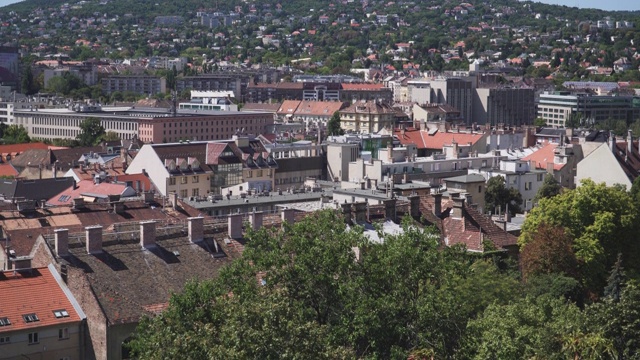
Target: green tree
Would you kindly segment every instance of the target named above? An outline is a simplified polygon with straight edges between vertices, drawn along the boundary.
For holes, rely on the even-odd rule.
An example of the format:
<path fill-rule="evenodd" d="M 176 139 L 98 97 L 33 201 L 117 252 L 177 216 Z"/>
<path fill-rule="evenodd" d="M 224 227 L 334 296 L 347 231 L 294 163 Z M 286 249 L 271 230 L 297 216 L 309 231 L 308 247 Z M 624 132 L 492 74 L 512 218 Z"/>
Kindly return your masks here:
<path fill-rule="evenodd" d="M 327 125 L 327 131 L 328 135 L 332 136 L 339 135 L 343 135 L 345 131 L 341 128 L 340 121 L 340 115 L 338 111 L 336 111 L 332 116 L 328 122 Z"/>
<path fill-rule="evenodd" d="M 485 193 L 485 202 L 487 210 L 496 211 L 499 207 L 504 213 L 508 206 L 508 210 L 512 215 L 521 211 L 520 207 L 523 201 L 521 195 L 517 189 L 509 188 L 506 186 L 504 178 L 500 176 L 494 176 L 487 181 L 487 185 Z"/>
<path fill-rule="evenodd" d="M 117 132 L 113 131 L 108 131 L 102 136 L 101 141 L 117 141 L 121 140 L 120 137 Z"/>
<path fill-rule="evenodd" d="M 542 185 L 539 189 L 534 199 L 537 201 L 544 198 L 549 198 L 560 194 L 562 187 L 552 174 L 546 174 Z"/>
<path fill-rule="evenodd" d="M 466 358 L 477 359 L 567 359 L 567 354 L 563 354 L 565 346 L 563 339 L 570 334 L 581 330 L 584 316 L 578 307 L 560 298 L 554 298 L 546 295 L 534 298 L 530 297 L 514 301 L 506 305 L 490 305 L 479 318 L 469 322 L 465 345 L 471 354 Z"/>
<path fill-rule="evenodd" d="M 639 249 L 636 239 L 638 216 L 638 211 L 632 198 L 622 186 L 607 187 L 604 183 L 598 184 L 586 179 L 578 188 L 564 191 L 555 197 L 541 199 L 538 206 L 534 207 L 524 222 L 519 240 L 524 247 L 533 240 L 541 224 L 563 227 L 573 239 L 572 248 L 575 255 L 578 260 L 581 279 L 586 288 L 595 293 L 601 293 L 606 282 L 607 272 L 615 263 L 619 253 L 622 253 L 626 264 L 633 264 L 635 270 L 639 269 L 634 261 Z"/>
<path fill-rule="evenodd" d="M 76 138 L 80 146 L 92 146 L 98 144 L 106 133 L 104 128 L 101 123 L 100 119 L 92 117 L 89 117 L 80 123 L 80 127 L 81 131 Z"/>
<path fill-rule="evenodd" d="M 38 92 L 38 88 L 33 75 L 32 69 L 30 65 L 26 65 L 24 68 L 21 79 L 21 91 L 26 95 L 30 95 L 34 94 Z"/>
<path fill-rule="evenodd" d="M 546 126 L 546 120 L 542 119 L 544 118 L 535 118 L 533 122 L 533 125 L 537 127 L 542 127 Z"/>
<path fill-rule="evenodd" d="M 26 129 L 21 125 L 17 125 L 13 124 L 6 127 L 3 132 L 3 140 L 5 144 L 15 144 L 26 143 L 30 142 L 30 138 Z"/>

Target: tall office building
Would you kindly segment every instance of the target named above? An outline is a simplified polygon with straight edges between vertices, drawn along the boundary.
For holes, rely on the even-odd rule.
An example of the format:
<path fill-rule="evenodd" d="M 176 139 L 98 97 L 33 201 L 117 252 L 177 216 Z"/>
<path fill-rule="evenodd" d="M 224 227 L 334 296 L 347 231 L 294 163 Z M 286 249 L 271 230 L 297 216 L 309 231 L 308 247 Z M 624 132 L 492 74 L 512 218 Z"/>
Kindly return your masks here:
<path fill-rule="evenodd" d="M 472 81 L 460 78 L 449 78 L 445 79 L 438 79 L 431 81 L 431 87 L 432 91 L 430 103 L 445 103 L 456 108 L 460 111 L 465 123 L 470 124 L 475 121 L 473 118 L 473 85 Z"/>

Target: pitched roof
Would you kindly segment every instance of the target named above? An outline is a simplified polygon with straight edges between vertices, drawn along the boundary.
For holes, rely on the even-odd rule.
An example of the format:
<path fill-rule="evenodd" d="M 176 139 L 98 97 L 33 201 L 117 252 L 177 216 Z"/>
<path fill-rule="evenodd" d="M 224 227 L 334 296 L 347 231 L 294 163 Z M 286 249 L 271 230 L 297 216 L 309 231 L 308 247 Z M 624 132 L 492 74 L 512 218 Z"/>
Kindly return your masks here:
<path fill-rule="evenodd" d="M 78 161 L 82 155 L 92 152 L 100 152 L 104 149 L 100 146 L 95 146 L 93 147 L 78 147 L 66 149 L 61 149 L 51 150 L 51 163 L 55 162 L 57 161 L 63 169 L 68 169 L 72 167 L 74 163 Z"/>
<path fill-rule="evenodd" d="M 70 244 L 70 255 L 65 260 L 69 265 L 83 270 L 92 290 L 105 314 L 109 324 L 118 324 L 136 322 L 144 315 L 152 314 L 168 302 L 172 293 L 181 291 L 188 281 L 214 278 L 222 266 L 231 261 L 223 252 L 216 253 L 216 247 L 211 238 L 196 244 L 190 243 L 187 237 L 179 235 L 175 237 L 157 236 L 156 245 L 147 249 L 141 247 L 138 239 L 122 238 L 118 241 L 103 241 L 103 253 L 91 255 L 86 253 L 85 244 Z M 220 247 L 224 243 L 221 238 L 217 240 Z"/>
<path fill-rule="evenodd" d="M 467 250 L 480 252 L 484 251 L 483 240 L 488 240 L 492 242 L 497 249 L 506 249 L 517 245 L 517 237 L 505 231 L 499 227 L 489 218 L 480 213 L 475 209 L 465 204 L 462 219 L 457 219 L 450 216 L 446 217 L 443 221 L 443 231 L 446 245 L 451 246 L 459 244 L 465 245 Z"/>
<path fill-rule="evenodd" d="M 305 116 L 305 115 L 330 117 L 337 111 L 347 106 L 348 103 L 332 101 L 301 101 L 295 112 L 295 116 Z"/>
<path fill-rule="evenodd" d="M 79 197 L 99 197 L 101 196 L 108 197 L 108 195 L 123 195 L 127 189 L 126 185 L 119 183 L 95 183 L 91 180 L 83 180 L 79 182 L 75 188 L 72 186 L 53 196 L 47 200 L 47 205 L 58 206 L 70 205 L 73 203 L 73 199 Z"/>
<path fill-rule="evenodd" d="M 0 164 L 0 177 L 14 177 L 18 175 L 18 171 L 14 168 L 12 164 L 8 163 L 10 164 Z"/>
<path fill-rule="evenodd" d="M 297 100 L 285 100 L 277 111 L 278 114 L 294 114 L 299 106 L 300 106 L 301 101 Z"/>
<path fill-rule="evenodd" d="M 192 172 L 209 172 L 213 170 L 207 164 L 207 142 L 195 142 L 193 143 L 183 143 L 161 144 L 151 145 L 161 162 L 164 163 L 166 159 L 175 160 L 179 158 L 185 159 L 192 158 L 197 159 L 200 164 L 200 168 L 198 171 L 188 170 Z"/>
<path fill-rule="evenodd" d="M 11 163 L 17 168 L 24 168 L 30 165 L 34 166 L 43 165 L 50 165 L 52 161 L 50 152 L 46 149 L 28 149 L 21 153 L 11 160 Z"/>
<path fill-rule="evenodd" d="M 396 109 L 386 104 L 382 104 L 374 101 L 358 101 L 341 110 L 340 109 L 340 113 L 347 113 L 345 114 L 354 113 L 359 113 L 382 114 L 396 114 Z"/>
<path fill-rule="evenodd" d="M 31 149 L 35 149 L 46 150 L 51 146 L 44 143 L 38 142 L 36 143 L 11 144 L 5 145 L 0 145 L 0 154 L 4 155 L 6 154 L 10 154 L 14 155 L 19 154 Z"/>
<path fill-rule="evenodd" d="M 342 83 L 341 86 L 343 90 L 352 91 L 379 91 L 385 87 L 382 83 Z"/>
<path fill-rule="evenodd" d="M 470 143 L 474 145 L 485 136 L 484 134 L 468 133 L 441 132 L 439 131 L 431 134 L 428 132 L 413 128 L 408 128 L 404 130 L 398 129 L 394 129 L 394 134 L 403 145 L 412 143 L 416 145 L 418 149 L 442 150 L 445 145 L 450 145 L 454 142 L 461 144 L 466 144 Z"/>
<path fill-rule="evenodd" d="M 540 148 L 536 151 L 525 157 L 521 160 L 528 161 L 534 161 L 536 169 L 540 169 L 547 170 L 547 163 L 553 163 L 554 170 L 559 170 L 563 168 L 566 164 L 554 162 L 555 155 L 554 154 L 557 145 L 552 143 L 546 143 Z"/>
<path fill-rule="evenodd" d="M 273 112 L 277 112 L 279 108 L 280 110 L 281 104 L 279 103 L 245 103 L 242 108 L 242 111 L 258 111 Z"/>
<path fill-rule="evenodd" d="M 624 142 L 616 142 L 616 148 L 617 150 L 614 155 L 621 168 L 625 173 L 628 177 L 631 182 L 637 178 L 640 174 L 640 164 L 639 145 L 637 142 L 633 143 L 632 141 L 632 150 L 631 154 L 627 154 L 627 148 L 628 142 L 626 141 Z"/>
<path fill-rule="evenodd" d="M 60 278 L 54 275 L 50 269 L 45 267 L 25 270 L 0 272 L 0 291 L 2 295 L 2 305 L 0 309 L 0 318 L 6 318 L 10 321 L 10 325 L 0 326 L 0 333 L 11 332 L 19 330 L 67 324 L 81 321 L 86 316 L 78 309 L 77 311 L 73 303 L 77 303 Z M 38 320 L 34 321 L 26 321 L 23 316 L 28 314 L 35 314 Z M 54 311 L 64 311 L 64 313 L 60 312 L 57 318 Z"/>

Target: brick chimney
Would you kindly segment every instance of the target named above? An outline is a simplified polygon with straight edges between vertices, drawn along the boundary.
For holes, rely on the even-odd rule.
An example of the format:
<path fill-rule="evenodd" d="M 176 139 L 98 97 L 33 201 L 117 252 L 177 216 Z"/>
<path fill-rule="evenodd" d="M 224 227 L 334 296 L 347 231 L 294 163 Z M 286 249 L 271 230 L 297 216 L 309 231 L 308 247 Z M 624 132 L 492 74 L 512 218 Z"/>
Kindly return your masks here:
<path fill-rule="evenodd" d="M 396 199 L 385 199 L 387 200 L 383 200 L 385 211 L 385 219 L 388 220 L 395 221 L 396 219 Z"/>
<path fill-rule="evenodd" d="M 156 222 L 152 220 L 150 221 L 146 221 L 140 222 L 140 244 L 142 248 L 147 248 L 155 246 L 156 236 Z"/>
<path fill-rule="evenodd" d="M 352 218 L 351 213 L 351 204 L 349 203 L 343 203 L 341 204 L 340 204 L 342 216 L 344 217 L 344 221 L 348 224 L 351 223 Z"/>
<path fill-rule="evenodd" d="M 249 214 L 249 221 L 253 230 L 259 230 L 263 225 L 263 212 L 255 212 L 255 211 Z"/>
<path fill-rule="evenodd" d="M 442 206 L 442 194 L 440 193 L 435 193 L 437 194 L 432 194 L 432 196 L 434 199 L 434 205 L 433 212 L 435 216 L 439 217 L 442 213 L 441 214 Z"/>
<path fill-rule="evenodd" d="M 453 203 L 453 207 L 451 211 L 450 216 L 455 219 L 463 219 L 464 209 L 465 198 L 461 197 L 455 197 L 452 199 Z"/>
<path fill-rule="evenodd" d="M 233 239 L 237 239 L 242 238 L 243 234 L 242 233 L 242 215 L 238 214 L 230 214 L 232 215 L 228 215 L 228 236 Z"/>
<path fill-rule="evenodd" d="M 363 223 L 367 221 L 367 203 L 365 202 L 357 202 L 353 204 L 354 215 L 356 224 L 357 223 Z"/>
<path fill-rule="evenodd" d="M 284 226 L 285 223 L 293 224 L 295 221 L 295 209 L 284 208 L 281 213 L 282 225 Z"/>
<path fill-rule="evenodd" d="M 69 233 L 68 229 L 54 229 L 55 243 L 55 251 L 57 256 L 62 257 L 69 255 L 68 246 L 68 233 Z"/>
<path fill-rule="evenodd" d="M 102 253 L 102 233 L 103 227 L 100 225 L 93 226 L 85 227 L 86 235 L 86 247 L 87 253 L 92 254 Z"/>
<path fill-rule="evenodd" d="M 633 154 L 633 132 L 632 130 L 628 130 L 627 145 L 627 156 L 629 156 Z"/>
<path fill-rule="evenodd" d="M 187 219 L 188 221 L 188 233 L 189 241 L 193 243 L 204 240 L 204 226 L 203 217 L 191 217 Z"/>
<path fill-rule="evenodd" d="M 418 195 L 413 195 L 408 197 L 408 198 L 410 202 L 410 215 L 414 218 L 419 218 L 421 214 L 420 211 L 420 196 Z"/>

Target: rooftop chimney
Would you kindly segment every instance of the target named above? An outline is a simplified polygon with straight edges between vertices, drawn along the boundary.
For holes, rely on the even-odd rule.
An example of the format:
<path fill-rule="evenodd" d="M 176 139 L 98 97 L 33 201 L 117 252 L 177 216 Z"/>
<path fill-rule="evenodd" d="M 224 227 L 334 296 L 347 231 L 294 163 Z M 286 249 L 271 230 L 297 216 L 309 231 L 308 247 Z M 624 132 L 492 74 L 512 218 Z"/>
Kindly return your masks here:
<path fill-rule="evenodd" d="M 385 211 L 385 219 L 388 220 L 395 221 L 396 219 L 396 199 L 385 199 L 387 200 L 383 200 Z"/>
<path fill-rule="evenodd" d="M 140 244 L 142 248 L 147 248 L 155 246 L 156 234 L 156 222 L 152 220 L 150 221 L 146 221 L 140 222 Z"/>
<path fill-rule="evenodd" d="M 452 199 L 453 203 L 453 207 L 451 211 L 450 216 L 455 219 L 462 219 L 463 217 L 465 198 L 463 197 L 453 197 Z"/>
<path fill-rule="evenodd" d="M 283 208 L 281 215 L 282 223 L 283 227 L 285 223 L 293 224 L 295 221 L 295 209 L 286 208 L 284 210 Z"/>
<path fill-rule="evenodd" d="M 242 215 L 238 214 L 230 214 L 228 217 L 228 236 L 233 239 L 237 239 L 242 238 Z"/>
<path fill-rule="evenodd" d="M 420 196 L 418 195 L 413 195 L 408 197 L 408 198 L 410 202 L 410 215 L 414 218 L 419 218 L 420 216 Z"/>
<path fill-rule="evenodd" d="M 263 212 L 255 212 L 255 211 L 249 214 L 249 221 L 253 230 L 258 230 L 262 227 L 263 223 Z"/>
<path fill-rule="evenodd" d="M 342 214 L 346 223 L 348 224 L 351 223 L 352 216 L 351 215 L 351 204 L 349 203 L 344 203 L 340 204 Z"/>
<path fill-rule="evenodd" d="M 615 147 L 616 141 L 615 136 L 613 132 L 609 132 L 609 146 L 611 151 L 615 153 L 616 151 Z"/>
<path fill-rule="evenodd" d="M 102 253 L 102 233 L 103 227 L 100 225 L 93 226 L 85 227 L 86 235 L 86 247 L 87 253 L 92 254 Z"/>
<path fill-rule="evenodd" d="M 188 234 L 190 242 L 194 243 L 200 241 L 204 240 L 204 228 L 203 223 L 204 217 L 191 217 L 187 219 L 188 221 Z"/>
<path fill-rule="evenodd" d="M 630 156 L 633 152 L 633 132 L 632 130 L 628 130 L 627 145 L 627 156 Z"/>
<path fill-rule="evenodd" d="M 434 199 L 434 207 L 433 211 L 435 216 L 439 217 L 442 213 L 441 214 L 442 204 L 442 194 L 440 193 L 435 193 L 437 194 L 432 194 L 432 196 Z"/>
<path fill-rule="evenodd" d="M 68 246 L 68 229 L 54 229 L 55 243 L 55 251 L 57 256 L 62 257 L 69 255 Z"/>
<path fill-rule="evenodd" d="M 357 202 L 353 204 L 353 208 L 355 213 L 355 222 L 358 223 L 363 223 L 367 221 L 367 203 L 365 202 Z"/>

